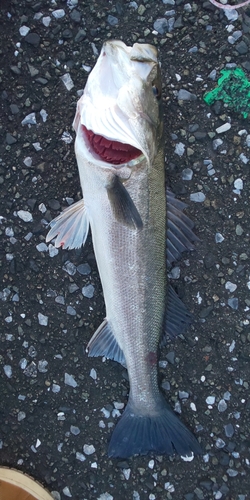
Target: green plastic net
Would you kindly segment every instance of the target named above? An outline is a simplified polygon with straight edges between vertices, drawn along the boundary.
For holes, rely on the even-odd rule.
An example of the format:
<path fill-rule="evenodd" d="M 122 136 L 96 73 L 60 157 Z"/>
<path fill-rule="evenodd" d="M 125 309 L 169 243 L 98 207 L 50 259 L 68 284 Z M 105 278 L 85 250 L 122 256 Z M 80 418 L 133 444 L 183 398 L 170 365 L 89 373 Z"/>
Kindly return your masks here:
<path fill-rule="evenodd" d="M 222 100 L 226 104 L 232 109 L 237 112 L 242 114 L 245 119 L 250 115 L 250 83 L 247 78 L 244 72 L 241 68 L 236 68 L 234 69 L 225 69 L 221 71 L 222 76 L 219 78 L 217 87 L 204 95 L 204 101 L 209 105 L 213 104 L 215 101 Z"/>

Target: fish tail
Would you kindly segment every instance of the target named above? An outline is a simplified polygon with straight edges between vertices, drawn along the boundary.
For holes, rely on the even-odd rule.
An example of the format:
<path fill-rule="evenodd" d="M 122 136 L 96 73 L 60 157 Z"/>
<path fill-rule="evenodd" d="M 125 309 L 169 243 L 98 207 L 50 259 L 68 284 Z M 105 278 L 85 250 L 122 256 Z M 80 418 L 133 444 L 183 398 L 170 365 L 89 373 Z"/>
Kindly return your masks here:
<path fill-rule="evenodd" d="M 192 459 L 194 455 L 202 454 L 202 450 L 200 445 L 194 436 L 172 411 L 164 400 L 164 407 L 155 415 L 144 415 L 136 413 L 133 409 L 133 406 L 129 401 L 126 407 L 112 434 L 108 450 L 109 457 L 114 457 L 127 458 L 136 455 L 144 455 L 150 452 L 154 452 L 158 454 L 171 455 L 177 454 L 188 459 Z"/>

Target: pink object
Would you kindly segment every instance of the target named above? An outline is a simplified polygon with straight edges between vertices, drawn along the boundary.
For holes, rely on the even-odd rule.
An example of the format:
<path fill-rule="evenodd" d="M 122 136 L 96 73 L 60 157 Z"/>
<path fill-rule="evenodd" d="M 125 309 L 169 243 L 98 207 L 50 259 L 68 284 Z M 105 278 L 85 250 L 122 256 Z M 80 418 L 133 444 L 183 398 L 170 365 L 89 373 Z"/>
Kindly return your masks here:
<path fill-rule="evenodd" d="M 219 8 L 229 10 L 234 10 L 247 5 L 250 4 L 250 0 L 246 0 L 246 1 L 239 4 L 233 5 L 226 4 L 222 4 L 218 2 L 215 0 L 209 0 L 213 5 Z"/>

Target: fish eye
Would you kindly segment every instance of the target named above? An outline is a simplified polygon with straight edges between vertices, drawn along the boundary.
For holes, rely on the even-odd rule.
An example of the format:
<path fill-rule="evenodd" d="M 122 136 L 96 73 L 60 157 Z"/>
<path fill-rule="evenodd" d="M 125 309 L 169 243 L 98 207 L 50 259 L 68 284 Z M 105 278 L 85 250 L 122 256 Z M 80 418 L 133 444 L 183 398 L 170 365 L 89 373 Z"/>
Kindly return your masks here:
<path fill-rule="evenodd" d="M 153 84 L 152 86 L 152 90 L 154 95 L 158 100 L 160 97 L 160 92 L 157 86 Z"/>

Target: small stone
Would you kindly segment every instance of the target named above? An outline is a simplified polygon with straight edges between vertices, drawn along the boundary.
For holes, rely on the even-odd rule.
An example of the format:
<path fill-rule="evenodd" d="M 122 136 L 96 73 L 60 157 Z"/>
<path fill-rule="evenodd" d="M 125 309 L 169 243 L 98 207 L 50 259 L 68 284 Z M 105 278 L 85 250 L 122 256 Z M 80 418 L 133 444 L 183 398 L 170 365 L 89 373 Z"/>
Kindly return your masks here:
<path fill-rule="evenodd" d="M 239 178 L 235 180 L 234 183 L 234 187 L 239 190 L 242 190 L 243 188 L 243 180 L 240 178 Z"/>
<path fill-rule="evenodd" d="M 70 427 L 70 431 L 73 435 L 77 435 L 80 434 L 80 429 L 78 427 L 71 425 Z"/>
<path fill-rule="evenodd" d="M 70 261 L 66 261 L 63 267 L 61 268 L 65 271 L 70 275 L 73 276 L 76 272 L 76 266 L 72 263 Z"/>
<path fill-rule="evenodd" d="M 215 444 L 218 449 L 223 449 L 221 448 L 225 447 L 226 444 L 225 441 L 224 441 L 220 438 L 217 439 Z"/>
<path fill-rule="evenodd" d="M 29 114 L 25 116 L 26 117 L 22 120 L 21 124 L 24 125 L 28 124 L 29 125 L 34 125 L 38 122 L 36 122 L 36 117 L 35 112 L 33 112 Z"/>
<path fill-rule="evenodd" d="M 213 405 L 215 402 L 215 397 L 213 396 L 208 396 L 206 399 L 206 403 L 209 405 Z"/>
<path fill-rule="evenodd" d="M 225 288 L 228 290 L 232 293 L 233 292 L 237 289 L 237 285 L 229 281 L 227 283 L 226 281 Z"/>
<path fill-rule="evenodd" d="M 45 27 L 48 27 L 50 25 L 51 21 L 51 17 L 49 16 L 45 16 L 42 18 L 42 22 Z"/>
<path fill-rule="evenodd" d="M 48 249 L 47 245 L 43 242 L 39 243 L 41 244 L 36 245 L 36 249 L 40 252 L 47 252 L 48 250 Z"/>
<path fill-rule="evenodd" d="M 38 320 L 39 324 L 43 326 L 47 326 L 48 324 L 48 316 L 43 315 L 42 313 L 38 313 Z"/>
<path fill-rule="evenodd" d="M 199 203 L 204 201 L 206 197 L 204 193 L 200 192 L 195 192 L 197 193 L 191 193 L 190 196 L 190 200 L 196 202 L 198 202 Z"/>
<path fill-rule="evenodd" d="M 66 73 L 60 77 L 65 86 L 68 91 L 70 91 L 74 86 L 74 84 L 71 77 L 69 73 Z"/>
<path fill-rule="evenodd" d="M 77 314 L 75 309 L 71 306 L 67 306 L 67 314 L 72 315 L 70 316 L 75 316 Z"/>
<path fill-rule="evenodd" d="M 218 404 L 218 411 L 220 412 L 224 412 L 227 408 L 227 404 L 225 400 L 223 399 L 221 399 Z"/>
<path fill-rule="evenodd" d="M 34 361 L 33 361 L 24 369 L 23 373 L 28 377 L 32 378 L 36 378 L 37 376 L 37 369 L 36 365 Z"/>
<path fill-rule="evenodd" d="M 93 380 L 97 380 L 97 374 L 95 369 L 93 367 L 90 372 L 90 376 Z"/>
<path fill-rule="evenodd" d="M 189 168 L 187 168 L 182 171 L 182 179 L 188 181 L 192 180 L 193 175 L 193 171 Z"/>
<path fill-rule="evenodd" d="M 25 36 L 29 33 L 30 29 L 30 28 L 24 25 L 19 28 L 19 32 L 21 36 Z"/>
<path fill-rule="evenodd" d="M 94 451 L 96 451 L 94 446 L 91 443 L 90 445 L 86 444 L 83 447 L 83 451 L 86 455 L 90 455 L 94 453 L 96 452 Z"/>
<path fill-rule="evenodd" d="M 216 233 L 215 236 L 215 242 L 218 243 L 219 243 L 223 242 L 225 238 L 223 237 L 221 233 Z"/>
<path fill-rule="evenodd" d="M 180 89 L 177 96 L 178 100 L 183 100 L 188 101 L 192 100 L 192 101 L 197 99 L 197 96 L 194 94 L 193 94 L 185 89 Z"/>
<path fill-rule="evenodd" d="M 75 41 L 77 42 L 81 42 L 82 41 L 86 38 L 87 34 L 85 30 L 83 29 L 79 29 L 79 30 L 76 35 L 75 37 Z"/>
<path fill-rule="evenodd" d="M 31 32 L 25 37 L 25 41 L 31 45 L 35 46 L 33 47 L 38 47 L 38 46 L 40 43 L 40 37 L 37 33 L 33 33 Z"/>
<path fill-rule="evenodd" d="M 84 456 L 85 455 L 79 452 L 76 452 L 76 459 L 82 462 L 86 460 L 86 457 Z"/>
<path fill-rule="evenodd" d="M 13 115 L 15 115 L 19 113 L 20 112 L 19 107 L 15 104 L 11 104 L 10 106 L 10 110 Z"/>
<path fill-rule="evenodd" d="M 59 385 L 58 384 L 54 384 L 53 382 L 52 387 L 52 392 L 55 393 L 61 392 L 60 391 L 61 389 Z"/>
<path fill-rule="evenodd" d="M 65 16 L 65 12 L 64 9 L 56 9 L 58 10 L 54 10 L 52 13 L 53 17 L 57 18 L 55 19 L 60 19 Z"/>
<path fill-rule="evenodd" d="M 82 293 L 85 297 L 90 299 L 91 298 L 94 296 L 94 290 L 95 290 L 93 285 L 89 284 L 91 285 L 88 285 L 82 288 Z"/>
<path fill-rule="evenodd" d="M 236 227 L 236 235 L 240 236 L 242 235 L 244 231 L 241 225 L 239 224 L 237 224 Z"/>
<path fill-rule="evenodd" d="M 26 413 L 23 411 L 19 411 L 17 417 L 18 422 L 19 422 L 26 418 Z"/>
<path fill-rule="evenodd" d="M 216 127 L 216 132 L 219 134 L 223 133 L 227 131 L 231 128 L 231 124 L 227 122 L 228 123 L 225 123 L 219 127 L 217 129 Z"/>
<path fill-rule="evenodd" d="M 47 365 L 48 367 L 48 362 L 45 360 L 39 360 L 38 363 L 38 371 L 41 373 L 46 373 L 48 370 Z"/>
<path fill-rule="evenodd" d="M 159 34 L 164 35 L 169 29 L 169 24 L 166 18 L 160 18 L 155 21 L 153 26 L 154 28 Z"/>
<path fill-rule="evenodd" d="M 29 222 L 33 221 L 33 218 L 31 213 L 27 211 L 21 210 L 17 211 L 17 213 L 18 217 L 24 221 L 25 222 Z"/>
<path fill-rule="evenodd" d="M 12 376 L 12 367 L 10 365 L 6 365 L 3 367 L 5 375 L 9 378 L 13 377 Z"/>
<path fill-rule="evenodd" d="M 112 15 L 108 15 L 107 20 L 109 25 L 110 24 L 111 26 L 115 26 L 119 24 L 119 22 L 118 18 Z"/>
<path fill-rule="evenodd" d="M 17 141 L 17 140 L 14 136 L 9 133 L 6 134 L 6 139 L 5 139 L 7 144 L 10 145 L 12 145 L 16 143 Z"/>
<path fill-rule="evenodd" d="M 227 474 L 231 477 L 236 477 L 238 475 L 238 471 L 234 470 L 230 468 L 230 469 L 227 470 Z"/>
<path fill-rule="evenodd" d="M 249 49 L 247 45 L 244 40 L 241 40 L 235 47 L 238 53 L 242 55 L 248 53 Z"/>
<path fill-rule="evenodd" d="M 81 264 L 77 266 L 77 271 L 82 275 L 86 275 L 90 274 L 91 270 L 90 265 L 86 263 L 87 264 Z"/>
<path fill-rule="evenodd" d="M 228 303 L 229 307 L 233 309 L 233 310 L 237 310 L 238 308 L 239 302 L 238 298 L 230 298 L 229 300 L 228 298 Z"/>
<path fill-rule="evenodd" d="M 175 147 L 175 152 L 174 150 L 175 154 L 177 154 L 179 156 L 183 156 L 183 155 L 185 151 L 185 145 L 183 143 L 179 142 L 180 143 L 177 143 Z"/>
<path fill-rule="evenodd" d="M 62 491 L 63 491 L 64 495 L 68 497 L 72 497 L 72 495 L 69 488 L 67 486 L 65 487 L 64 487 Z"/>
<path fill-rule="evenodd" d="M 78 386 L 78 385 L 73 376 L 68 374 L 69 373 L 65 373 L 64 377 L 64 381 L 65 385 L 68 385 L 74 387 L 74 388 Z"/>
<path fill-rule="evenodd" d="M 234 428 L 232 424 L 230 423 L 224 426 L 224 428 L 226 437 L 230 438 L 233 437 L 234 433 Z"/>

